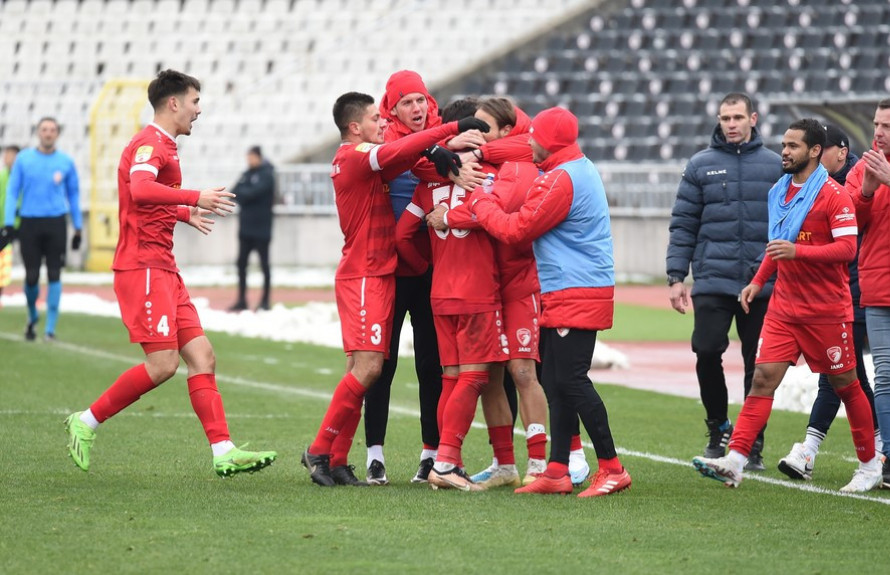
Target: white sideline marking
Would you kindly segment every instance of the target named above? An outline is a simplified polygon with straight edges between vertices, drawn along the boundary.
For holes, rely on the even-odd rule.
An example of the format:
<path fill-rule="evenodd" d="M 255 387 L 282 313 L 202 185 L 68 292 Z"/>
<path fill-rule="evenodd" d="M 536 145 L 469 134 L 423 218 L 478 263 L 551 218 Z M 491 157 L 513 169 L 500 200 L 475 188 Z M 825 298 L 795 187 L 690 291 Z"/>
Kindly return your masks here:
<path fill-rule="evenodd" d="M 217 380 L 239 386 L 277 393 L 296 395 L 329 402 L 333 394 L 297 387 L 256 381 L 216 373 Z M 757 481 L 807 492 L 855 499 L 890 505 L 890 499 L 853 493 L 845 493 L 807 484 L 757 475 L 750 474 L 744 476 L 744 480 Z M 80 354 L 130 364 L 139 363 L 142 358 L 116 354 L 65 342 L 57 342 L 48 345 Z M 687 467 L 692 471 L 690 461 L 655 454 L 616 447 L 617 454 L 647 459 L 656 462 Z M 391 404 L 390 413 L 416 418 L 421 415 L 417 410 Z M 16 415 L 31 414 L 40 415 L 49 413 L 62 415 L 66 413 L 58 410 L 48 410 L 44 412 L 37 412 L 10 410 L 1 410 L 0 415 Z M 21 336 L 0 332 L 0 339 L 21 342 Z M 193 414 L 158 414 L 144 414 L 153 417 L 176 417 L 193 416 Z M 471 426 L 478 429 L 488 429 L 483 423 L 474 421 Z M 514 435 L 525 437 L 524 430 L 514 428 Z M 176 373 L 187 374 L 186 367 L 180 367 Z M 592 443 L 582 442 L 583 446 L 589 449 L 593 449 Z"/>

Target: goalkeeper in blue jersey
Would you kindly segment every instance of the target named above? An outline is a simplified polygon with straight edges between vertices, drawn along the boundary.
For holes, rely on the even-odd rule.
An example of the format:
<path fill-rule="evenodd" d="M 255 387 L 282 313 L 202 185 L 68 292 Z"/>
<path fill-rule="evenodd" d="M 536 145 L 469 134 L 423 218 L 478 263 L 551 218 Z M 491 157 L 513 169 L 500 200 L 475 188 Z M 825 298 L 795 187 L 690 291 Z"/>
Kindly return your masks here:
<path fill-rule="evenodd" d="M 21 150 L 13 166 L 8 180 L 3 227 L 0 236 L 0 248 L 17 236 L 26 273 L 24 289 L 28 307 L 28 321 L 25 333 L 26 340 L 36 340 L 36 327 L 39 318 L 36 305 L 39 294 L 39 270 L 44 261 L 47 269 L 48 289 L 46 300 L 47 314 L 44 335 L 46 341 L 54 341 L 61 294 L 61 270 L 64 265 L 67 246 L 67 217 L 69 213 L 75 232 L 70 245 L 73 250 L 80 249 L 82 221 L 79 198 L 79 181 L 73 159 L 55 148 L 60 130 L 56 119 L 45 117 L 37 123 L 38 147 Z M 22 219 L 17 232 L 14 225 L 17 214 Z"/>

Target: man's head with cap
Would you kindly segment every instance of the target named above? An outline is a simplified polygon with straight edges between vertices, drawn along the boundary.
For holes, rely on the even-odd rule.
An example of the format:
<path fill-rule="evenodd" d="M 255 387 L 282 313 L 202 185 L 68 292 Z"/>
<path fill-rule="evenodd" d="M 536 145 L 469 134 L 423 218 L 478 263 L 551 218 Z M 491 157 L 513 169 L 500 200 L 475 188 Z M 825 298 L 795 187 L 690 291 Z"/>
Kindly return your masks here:
<path fill-rule="evenodd" d="M 821 159 L 821 163 L 827 170 L 831 174 L 837 173 L 846 163 L 849 151 L 849 147 L 850 143 L 849 138 L 845 132 L 835 125 L 829 124 L 825 126 L 826 134 L 826 142 Z"/>
<path fill-rule="evenodd" d="M 408 70 L 402 70 L 391 75 L 386 85 L 385 93 L 381 100 L 380 109 L 382 116 L 389 120 L 398 120 L 412 132 L 417 132 L 427 128 L 429 114 L 437 115 L 438 107 L 435 101 L 429 93 L 422 79 L 418 73 Z"/>
<path fill-rule="evenodd" d="M 534 162 L 539 163 L 547 159 L 550 155 L 576 143 L 578 135 L 578 120 L 569 110 L 559 107 L 553 107 L 542 111 L 536 115 L 532 122 L 529 142 L 532 148 Z"/>

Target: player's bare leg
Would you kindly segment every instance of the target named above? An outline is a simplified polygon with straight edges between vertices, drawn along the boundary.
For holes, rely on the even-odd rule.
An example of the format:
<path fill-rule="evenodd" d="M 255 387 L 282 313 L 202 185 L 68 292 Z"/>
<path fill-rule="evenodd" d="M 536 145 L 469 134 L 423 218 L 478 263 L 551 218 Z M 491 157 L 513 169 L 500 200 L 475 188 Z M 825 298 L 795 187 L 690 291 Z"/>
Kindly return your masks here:
<path fill-rule="evenodd" d="M 528 451 L 528 465 L 523 483 L 528 484 L 546 469 L 546 441 L 547 401 L 544 391 L 537 378 L 535 360 L 530 358 L 516 358 L 508 361 L 507 367 L 519 394 L 519 414 L 526 432 L 526 439 Z"/>

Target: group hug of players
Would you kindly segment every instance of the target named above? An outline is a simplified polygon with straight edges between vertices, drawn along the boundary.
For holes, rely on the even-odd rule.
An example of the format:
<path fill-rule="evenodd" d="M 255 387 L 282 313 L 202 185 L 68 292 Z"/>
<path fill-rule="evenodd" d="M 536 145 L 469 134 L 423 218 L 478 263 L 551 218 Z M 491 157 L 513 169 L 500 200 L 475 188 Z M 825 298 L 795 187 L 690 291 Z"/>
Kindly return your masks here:
<path fill-rule="evenodd" d="M 614 267 L 608 209 L 599 173 L 577 146 L 578 120 L 564 108 L 549 108 L 531 119 L 507 98 L 461 99 L 439 110 L 417 73 L 405 70 L 392 75 L 378 109 L 372 96 L 353 92 L 340 96 L 332 111 L 343 141 L 331 165 L 336 203 L 345 243 L 334 283 L 348 370 L 336 389 L 317 436 L 301 457 L 314 482 L 322 486 L 386 484 L 382 448 L 370 439 L 367 481 L 357 479 L 347 457 L 361 416 L 364 397 L 380 377 L 390 354 L 398 276 L 432 276 L 428 294 L 441 368 L 441 391 L 432 403 L 421 401 L 421 411 L 434 409 L 439 444 L 426 441 L 414 482 L 428 482 L 432 487 L 475 491 L 509 484 L 519 493 L 570 493 L 590 475 L 579 437 L 579 417 L 591 435 L 600 467 L 582 497 L 607 495 L 628 488 L 632 481 L 616 455 L 604 405 L 587 376 L 598 330 L 612 327 Z M 460 449 L 473 420 L 480 395 L 494 453 L 493 465 L 470 478 L 465 471 Z M 513 415 L 503 383 L 505 365 L 519 393 L 518 411 L 526 432 L 529 459 L 524 479 L 520 479 L 513 451 Z M 395 189 L 410 181 L 410 203 L 398 205 Z M 549 465 L 546 460 L 548 402 L 553 439 Z M 540 384 L 535 366 L 542 359 Z"/>

